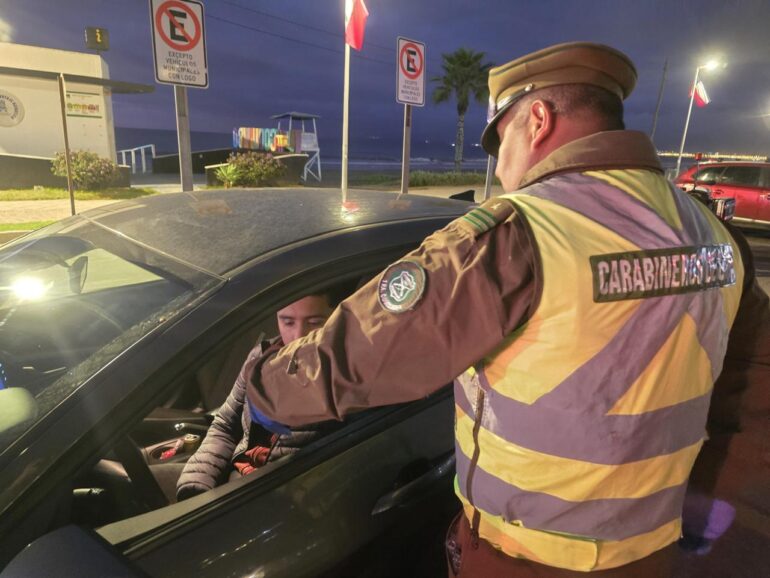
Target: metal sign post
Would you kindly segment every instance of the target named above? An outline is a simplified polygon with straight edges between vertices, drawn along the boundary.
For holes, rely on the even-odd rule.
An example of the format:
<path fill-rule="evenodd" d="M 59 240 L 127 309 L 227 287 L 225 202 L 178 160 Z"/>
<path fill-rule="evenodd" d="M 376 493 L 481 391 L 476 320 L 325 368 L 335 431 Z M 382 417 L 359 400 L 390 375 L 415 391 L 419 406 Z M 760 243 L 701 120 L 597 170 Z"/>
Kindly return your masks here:
<path fill-rule="evenodd" d="M 496 160 L 493 156 L 489 155 L 488 159 L 485 184 L 484 199 L 485 201 L 491 199 L 491 191 L 494 175 Z"/>
<path fill-rule="evenodd" d="M 73 181 L 68 134 L 66 106 L 66 87 L 64 74 L 59 74 L 58 81 L 60 100 L 62 118 L 64 142 L 65 148 L 65 160 L 67 176 L 67 183 L 72 215 L 76 215 L 75 206 L 74 190 Z"/>
<path fill-rule="evenodd" d="M 180 170 L 182 192 L 193 191 L 192 153 L 191 149 L 190 128 L 188 108 L 187 89 L 183 86 L 174 86 L 174 91 L 177 126 Z"/>
<path fill-rule="evenodd" d="M 405 105 L 402 164 L 401 195 L 408 194 L 409 180 L 411 138 L 412 116 L 412 106 L 424 106 L 425 98 L 425 44 L 404 38 L 400 36 L 397 40 L 397 80 L 396 101 Z"/>
<path fill-rule="evenodd" d="M 404 107 L 404 124 L 403 143 L 402 164 L 401 187 L 401 194 L 404 195 L 408 193 L 409 183 L 410 155 L 411 128 L 412 120 L 412 109 L 410 104 L 406 104 Z"/>
<path fill-rule="evenodd" d="M 186 87 L 207 88 L 209 84 L 204 24 L 204 8 L 202 3 L 196 0 L 149 0 L 156 82 L 174 85 L 174 91 L 178 137 L 180 172 L 182 191 L 193 191 L 189 112 Z"/>

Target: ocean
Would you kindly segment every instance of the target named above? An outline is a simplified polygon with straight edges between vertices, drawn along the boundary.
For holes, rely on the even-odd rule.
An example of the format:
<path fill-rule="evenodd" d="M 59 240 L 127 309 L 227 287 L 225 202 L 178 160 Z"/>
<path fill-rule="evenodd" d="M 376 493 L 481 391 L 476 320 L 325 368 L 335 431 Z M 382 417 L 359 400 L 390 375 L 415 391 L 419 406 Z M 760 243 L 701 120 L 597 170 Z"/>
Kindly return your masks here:
<path fill-rule="evenodd" d="M 402 152 L 401 138 L 394 139 L 376 138 L 351 138 L 349 144 L 349 165 L 352 170 L 388 170 L 400 168 Z M 150 144 L 154 144 L 158 155 L 177 153 L 177 139 L 176 130 L 115 127 L 117 150 L 128 149 Z M 446 143 L 420 141 L 412 139 L 410 167 L 419 170 L 441 170 L 453 168 L 454 148 Z M 232 147 L 232 133 L 191 131 L 192 151 L 199 151 L 228 148 Z M 341 141 L 339 137 L 319 136 L 322 165 L 337 167 L 341 165 Z M 487 158 L 483 150 L 469 143 L 465 148 L 463 165 L 463 169 L 484 171 L 486 167 Z"/>
<path fill-rule="evenodd" d="M 349 170 L 387 171 L 400 170 L 402 150 L 401 138 L 351 138 L 349 145 Z M 158 155 L 177 153 L 177 138 L 175 130 L 159 129 L 147 129 L 115 127 L 117 151 L 154 143 Z M 454 169 L 454 147 L 444 142 L 433 142 L 414 139 L 411 144 L 410 166 L 411 170 L 441 171 Z M 228 148 L 232 147 L 232 133 L 191 131 L 192 151 L 201 151 Z M 319 136 L 322 166 L 337 169 L 341 164 L 341 146 L 340 137 Z M 483 150 L 471 143 L 465 146 L 463 165 L 463 170 L 486 171 L 487 158 Z M 660 159 L 667 174 L 671 173 L 676 164 L 676 158 L 664 157 Z M 683 167 L 692 164 L 691 159 L 684 159 Z"/>

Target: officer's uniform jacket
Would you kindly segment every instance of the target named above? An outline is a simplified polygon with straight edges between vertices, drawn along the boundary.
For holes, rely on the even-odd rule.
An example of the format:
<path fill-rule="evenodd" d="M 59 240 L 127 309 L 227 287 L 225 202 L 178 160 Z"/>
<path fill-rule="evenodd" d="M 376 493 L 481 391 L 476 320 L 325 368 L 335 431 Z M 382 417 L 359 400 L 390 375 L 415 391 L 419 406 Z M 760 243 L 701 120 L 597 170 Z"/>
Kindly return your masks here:
<path fill-rule="evenodd" d="M 323 329 L 293 343 L 255 370 L 247 393 L 252 404 L 269 417 L 291 426 L 336 417 L 361 408 L 421 398 L 455 378 L 457 490 L 474 532 L 508 554 L 559 567 L 585 571 L 615 567 L 642 558 L 679 538 L 682 502 L 690 470 L 704 440 L 712 386 L 722 372 L 728 380 L 767 379 L 770 353 L 767 339 L 754 340 L 751 352 L 728 350 L 728 334 L 767 333 L 770 316 L 766 296 L 757 290 L 747 246 L 736 241 L 708 210 L 667 184 L 653 148 L 645 134 L 616 130 L 585 137 L 558 149 L 528 172 L 516 193 L 491 200 L 428 238 L 419 249 L 404 257 L 427 272 L 423 297 L 410 310 L 396 313 L 383 306 L 380 279 L 374 280 L 338 307 Z"/>

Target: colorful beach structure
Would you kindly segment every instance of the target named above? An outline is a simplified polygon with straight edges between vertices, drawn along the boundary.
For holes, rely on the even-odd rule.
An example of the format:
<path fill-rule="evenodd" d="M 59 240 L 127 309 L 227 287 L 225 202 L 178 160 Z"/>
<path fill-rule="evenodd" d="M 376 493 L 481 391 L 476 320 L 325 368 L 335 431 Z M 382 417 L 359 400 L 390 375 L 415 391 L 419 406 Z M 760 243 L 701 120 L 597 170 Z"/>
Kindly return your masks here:
<path fill-rule="evenodd" d="M 311 176 L 320 182 L 322 177 L 320 151 L 316 121 L 321 116 L 293 111 L 271 116 L 272 120 L 278 120 L 277 128 L 238 127 L 233 130 L 233 149 L 265 151 L 276 153 L 304 153 L 308 155 L 308 159 L 304 167 L 302 178 L 305 182 Z M 309 130 L 312 122 L 312 131 Z"/>

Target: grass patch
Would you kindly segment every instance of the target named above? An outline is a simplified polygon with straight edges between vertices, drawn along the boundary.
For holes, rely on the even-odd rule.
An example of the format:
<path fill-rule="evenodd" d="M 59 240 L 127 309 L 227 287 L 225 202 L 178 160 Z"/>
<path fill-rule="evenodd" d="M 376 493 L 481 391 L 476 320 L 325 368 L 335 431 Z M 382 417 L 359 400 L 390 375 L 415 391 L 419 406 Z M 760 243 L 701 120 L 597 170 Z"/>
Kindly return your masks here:
<path fill-rule="evenodd" d="M 353 186 L 366 185 L 391 185 L 396 186 L 400 185 L 400 171 L 397 173 L 383 173 L 360 171 L 362 172 L 351 172 L 349 175 L 349 185 Z"/>
<path fill-rule="evenodd" d="M 30 231 L 35 230 L 56 222 L 57 221 L 51 220 L 46 221 L 37 221 L 18 223 L 0 223 L 0 232 L 11 231 Z"/>
<path fill-rule="evenodd" d="M 442 172 L 420 171 L 414 171 L 410 173 L 410 187 L 439 186 L 472 185 L 484 185 L 486 180 L 486 173 L 474 171 L 468 171 L 456 172 L 452 171 Z"/>
<path fill-rule="evenodd" d="M 449 171 L 418 171 L 410 171 L 410 187 L 485 185 L 486 173 L 477 171 L 463 171 L 459 172 Z M 396 173 L 382 173 L 362 171 L 350 174 L 349 181 L 350 186 L 400 186 L 401 180 L 400 171 Z"/>
<path fill-rule="evenodd" d="M 75 190 L 75 200 L 117 200 L 130 199 L 157 194 L 154 189 L 134 187 L 122 187 L 120 188 L 110 188 L 96 191 L 84 190 L 86 191 Z M 14 189 L 0 190 L 0 201 L 45 200 L 70 199 L 67 189 L 42 187 L 37 189 Z"/>

